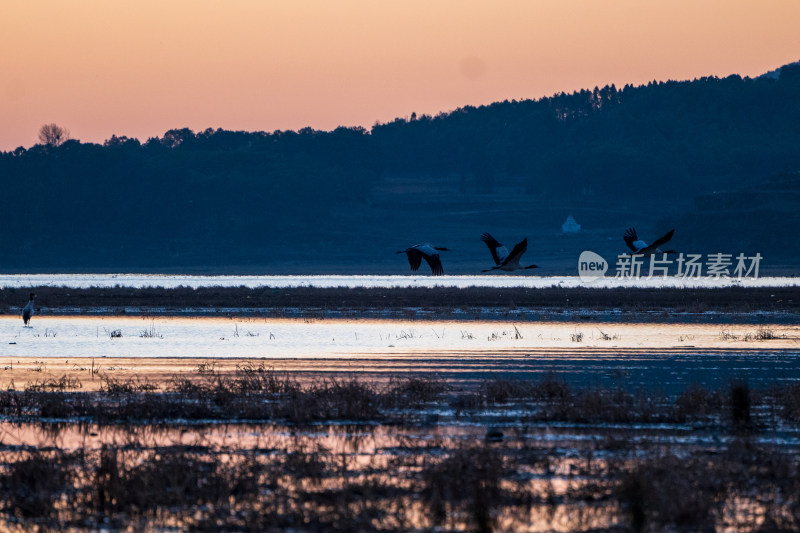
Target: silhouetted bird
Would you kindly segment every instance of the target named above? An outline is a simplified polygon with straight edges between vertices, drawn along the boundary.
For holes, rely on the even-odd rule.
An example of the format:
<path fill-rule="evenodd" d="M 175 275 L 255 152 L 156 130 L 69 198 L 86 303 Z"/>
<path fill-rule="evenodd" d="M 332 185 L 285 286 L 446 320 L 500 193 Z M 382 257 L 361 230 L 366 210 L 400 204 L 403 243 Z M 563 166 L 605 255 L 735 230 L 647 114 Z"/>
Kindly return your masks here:
<path fill-rule="evenodd" d="M 397 252 L 398 254 L 402 253 L 406 254 L 412 271 L 417 271 L 420 266 L 423 257 L 429 265 L 433 275 L 443 275 L 444 272 L 438 251 L 449 251 L 449 248 L 439 247 L 435 247 L 428 243 L 423 244 L 419 244 Z"/>
<path fill-rule="evenodd" d="M 486 272 L 497 269 L 507 271 L 512 271 L 520 269 L 527 269 L 538 268 L 538 265 L 521 266 L 519 262 L 522 256 L 527 249 L 527 238 L 525 238 L 514 246 L 510 254 L 508 253 L 507 248 L 495 239 L 488 233 L 484 233 L 481 237 L 481 241 L 485 242 L 491 253 L 496 265 L 490 269 L 482 270 Z"/>
<path fill-rule="evenodd" d="M 637 233 L 635 228 L 632 227 L 627 229 L 623 237 L 626 243 L 633 253 L 630 255 L 641 255 L 648 256 L 654 253 L 661 253 L 668 254 L 677 252 L 673 250 L 662 251 L 658 247 L 668 242 L 672 237 L 674 233 L 674 229 L 672 229 L 667 233 L 649 245 L 645 241 L 639 240 Z"/>
<path fill-rule="evenodd" d="M 22 316 L 24 324 L 27 326 L 29 322 L 31 317 L 34 313 L 34 300 L 35 294 L 30 292 L 29 300 L 22 310 Z"/>

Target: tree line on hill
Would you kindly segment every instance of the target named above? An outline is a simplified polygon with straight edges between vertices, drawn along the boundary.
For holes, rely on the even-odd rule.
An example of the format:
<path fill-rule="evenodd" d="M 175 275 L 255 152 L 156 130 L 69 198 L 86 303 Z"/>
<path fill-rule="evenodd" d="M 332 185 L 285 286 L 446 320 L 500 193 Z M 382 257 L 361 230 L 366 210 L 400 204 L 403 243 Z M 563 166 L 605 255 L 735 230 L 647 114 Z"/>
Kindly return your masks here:
<path fill-rule="evenodd" d="M 708 77 L 689 81 L 652 82 L 642 86 L 609 86 L 533 100 L 512 100 L 479 107 L 468 106 L 434 116 L 410 116 L 367 128 L 341 127 L 331 131 L 313 130 L 258 132 L 176 129 L 145 141 L 112 135 L 103 145 L 63 139 L 0 153 L 1 269 L 52 268 L 71 269 L 262 263 L 286 252 L 288 246 L 311 241 L 322 232 L 335 233 L 341 222 L 337 214 L 343 210 L 356 213 L 369 202 L 371 191 L 386 177 L 411 174 L 432 182 L 456 177 L 464 181 L 464 192 L 491 194 L 508 181 L 525 184 L 523 193 L 567 200 L 588 187 L 609 210 L 656 198 L 664 201 L 665 211 L 686 212 L 689 218 L 725 208 L 709 204 L 720 191 L 768 191 L 776 176 L 793 175 L 800 167 L 800 65 L 784 66 L 777 78 Z M 781 192 L 777 201 L 795 201 Z M 758 195 L 741 193 L 757 203 Z M 748 207 L 731 206 L 731 212 Z"/>

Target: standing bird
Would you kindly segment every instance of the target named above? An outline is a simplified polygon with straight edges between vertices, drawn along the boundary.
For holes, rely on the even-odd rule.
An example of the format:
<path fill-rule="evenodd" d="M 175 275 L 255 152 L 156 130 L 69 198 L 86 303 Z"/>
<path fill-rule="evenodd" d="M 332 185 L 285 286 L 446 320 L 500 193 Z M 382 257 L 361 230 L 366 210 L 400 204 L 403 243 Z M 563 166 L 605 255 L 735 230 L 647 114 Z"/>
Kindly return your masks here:
<path fill-rule="evenodd" d="M 483 270 L 484 273 L 493 270 L 515 271 L 513 270 L 539 268 L 537 265 L 521 266 L 519 262 L 522 256 L 527 249 L 527 237 L 515 245 L 510 254 L 505 246 L 495 239 L 488 232 L 481 235 L 481 240 L 488 246 L 496 265 L 490 269 Z"/>
<path fill-rule="evenodd" d="M 419 244 L 397 252 L 398 254 L 402 253 L 406 254 L 412 271 L 417 271 L 420 266 L 423 257 L 429 265 L 434 276 L 443 275 L 444 273 L 442 265 L 438 251 L 449 251 L 449 248 L 439 247 L 435 247 L 428 243 L 423 244 Z"/>
<path fill-rule="evenodd" d="M 34 313 L 34 300 L 35 294 L 30 292 L 29 300 L 22 310 L 22 315 L 23 321 L 25 326 L 27 326 L 29 321 L 31 317 Z"/>
<path fill-rule="evenodd" d="M 664 235 L 649 245 L 646 242 L 639 239 L 635 228 L 631 227 L 626 230 L 623 236 L 624 240 L 633 253 L 629 255 L 639 255 L 648 256 L 654 253 L 673 254 L 678 252 L 673 250 L 661 251 L 658 247 L 668 242 L 672 237 L 674 233 L 674 229 L 672 229 Z"/>

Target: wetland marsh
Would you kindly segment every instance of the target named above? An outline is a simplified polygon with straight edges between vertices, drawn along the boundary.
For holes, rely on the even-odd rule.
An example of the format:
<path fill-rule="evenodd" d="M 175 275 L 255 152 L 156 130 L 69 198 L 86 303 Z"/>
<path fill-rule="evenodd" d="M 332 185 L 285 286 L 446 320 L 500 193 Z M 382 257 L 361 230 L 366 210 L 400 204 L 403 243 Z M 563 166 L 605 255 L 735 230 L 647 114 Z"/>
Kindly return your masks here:
<path fill-rule="evenodd" d="M 800 525 L 797 477 L 800 446 L 800 333 L 797 317 L 798 288 L 623 290 L 532 289 L 511 306 L 501 289 L 331 289 L 104 289 L 44 288 L 49 302 L 25 329 L 17 315 L 0 316 L 0 490 L 3 502 L 0 519 L 4 529 L 294 530 L 417 531 L 670 531 L 678 529 L 729 531 L 792 530 Z M 141 300 L 124 314 L 111 313 L 130 290 Z M 191 303 L 210 298 L 214 312 Z M 99 296 L 113 305 L 85 306 Z M 247 304 L 236 307 L 215 306 L 234 299 Z M 5 288 L 0 301 L 15 299 Z M 167 313 L 140 312 L 149 306 Z"/>

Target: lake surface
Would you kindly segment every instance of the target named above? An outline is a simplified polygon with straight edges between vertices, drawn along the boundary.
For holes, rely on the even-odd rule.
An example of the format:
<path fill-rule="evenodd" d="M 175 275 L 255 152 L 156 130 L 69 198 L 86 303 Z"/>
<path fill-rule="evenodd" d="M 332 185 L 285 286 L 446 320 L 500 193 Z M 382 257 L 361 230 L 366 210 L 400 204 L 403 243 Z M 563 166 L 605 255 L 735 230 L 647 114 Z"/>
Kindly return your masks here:
<path fill-rule="evenodd" d="M 245 317 L 230 318 L 208 317 L 152 317 L 100 316 L 86 317 L 38 316 L 25 328 L 18 316 L 0 316 L 0 354 L 30 357 L 232 357 L 241 358 L 344 357 L 374 354 L 495 352 L 509 350 L 536 353 L 543 350 L 566 348 L 579 351 L 608 350 L 718 349 L 735 350 L 800 349 L 800 327 L 783 324 L 735 325 L 671 323 L 605 323 L 579 322 L 415 321 L 360 319 L 284 319 Z M 757 340 L 758 332 L 769 332 L 773 339 Z"/>
<path fill-rule="evenodd" d="M 429 321 L 307 319 L 140 317 L 108 316 L 34 317 L 33 327 L 23 327 L 17 316 L 0 316 L 0 366 L 51 360 L 45 369 L 60 375 L 56 363 L 69 370 L 76 360 L 98 359 L 104 366 L 126 367 L 128 374 L 150 375 L 152 359 L 186 359 L 189 365 L 181 370 L 189 371 L 203 358 L 250 360 L 300 375 L 315 377 L 354 374 L 379 381 L 400 375 L 436 375 L 467 385 L 498 377 L 506 379 L 539 379 L 552 372 L 569 381 L 598 385 L 679 389 L 693 382 L 723 387 L 732 379 L 746 379 L 754 386 L 766 386 L 781 381 L 800 381 L 800 326 L 781 324 L 739 325 L 663 323 Z M 178 372 L 162 367 L 160 374 Z M 29 374 L 29 378 L 37 379 L 43 374 Z M 20 378 L 21 367 L 12 374 Z"/>
<path fill-rule="evenodd" d="M 711 278 L 689 279 L 674 277 L 627 279 L 607 277 L 588 283 L 584 282 L 577 276 L 517 276 L 501 274 L 470 276 L 374 276 L 370 275 L 358 276 L 328 275 L 304 276 L 206 276 L 139 274 L 6 274 L 0 275 L 0 288 L 25 288 L 39 286 L 82 288 L 99 288 L 119 286 L 136 288 L 153 287 L 173 288 L 181 286 L 194 288 L 215 286 L 255 288 L 259 287 L 290 288 L 294 287 L 343 288 L 371 287 L 380 288 L 429 287 L 490 287 L 503 288 L 508 287 L 543 288 L 555 286 L 567 288 L 578 287 L 601 288 L 628 287 L 659 288 L 663 287 L 690 288 L 741 286 L 746 287 L 783 287 L 800 285 L 800 277 L 769 277 L 736 279 L 732 278 Z"/>

